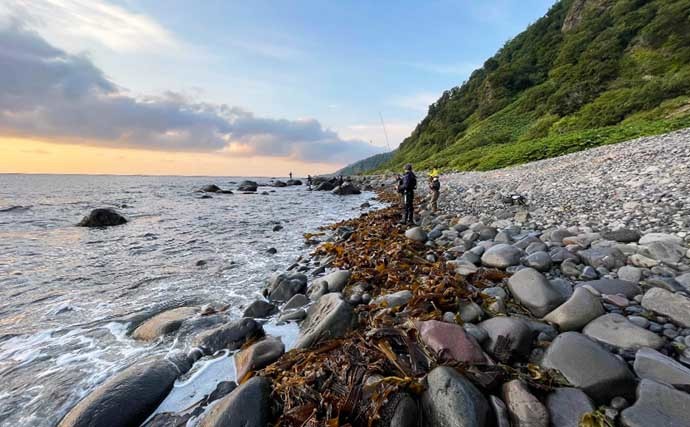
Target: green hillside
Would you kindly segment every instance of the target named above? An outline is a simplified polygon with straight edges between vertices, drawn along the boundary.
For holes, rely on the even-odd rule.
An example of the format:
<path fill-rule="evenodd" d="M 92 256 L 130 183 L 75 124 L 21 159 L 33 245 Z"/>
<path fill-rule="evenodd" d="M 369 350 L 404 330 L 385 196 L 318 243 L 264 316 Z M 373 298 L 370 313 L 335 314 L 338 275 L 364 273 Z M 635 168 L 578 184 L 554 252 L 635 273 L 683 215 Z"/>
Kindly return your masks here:
<path fill-rule="evenodd" d="M 690 0 L 562 0 L 554 5 L 548 13 L 504 46 L 462 85 L 447 91 L 430 107 L 427 115 L 395 153 L 392 159 L 380 166 L 378 170 L 399 169 L 405 162 L 412 162 L 419 168 L 438 167 L 463 170 L 485 170 L 526 162 L 647 135 L 657 134 L 690 126 Z"/>

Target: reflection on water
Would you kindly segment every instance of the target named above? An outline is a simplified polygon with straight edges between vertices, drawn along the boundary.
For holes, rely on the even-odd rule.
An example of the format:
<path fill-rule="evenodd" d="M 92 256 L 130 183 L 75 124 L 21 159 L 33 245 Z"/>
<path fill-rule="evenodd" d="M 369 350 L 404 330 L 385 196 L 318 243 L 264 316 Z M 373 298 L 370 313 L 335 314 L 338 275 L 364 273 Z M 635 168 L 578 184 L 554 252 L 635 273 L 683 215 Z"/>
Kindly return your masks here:
<path fill-rule="evenodd" d="M 234 190 L 240 178 L 204 178 L 15 175 L 0 175 L 0 382 L 0 425 L 52 426 L 82 396 L 114 371 L 145 357 L 187 347 L 187 341 L 135 342 L 127 336 L 128 317 L 154 307 L 227 303 L 238 317 L 242 306 L 258 295 L 271 272 L 284 270 L 299 255 L 309 253 L 301 235 L 325 224 L 360 214 L 359 205 L 372 195 L 340 197 L 321 192 L 308 192 L 305 187 L 278 188 L 266 195 L 215 195 L 210 199 L 200 199 L 194 190 L 211 182 Z M 131 221 L 127 225 L 105 229 L 87 229 L 73 226 L 90 210 L 97 207 L 115 207 Z M 282 231 L 272 232 L 276 223 L 285 226 Z M 266 252 L 271 246 L 278 250 L 273 256 Z M 258 192 L 274 190 L 260 187 Z"/>

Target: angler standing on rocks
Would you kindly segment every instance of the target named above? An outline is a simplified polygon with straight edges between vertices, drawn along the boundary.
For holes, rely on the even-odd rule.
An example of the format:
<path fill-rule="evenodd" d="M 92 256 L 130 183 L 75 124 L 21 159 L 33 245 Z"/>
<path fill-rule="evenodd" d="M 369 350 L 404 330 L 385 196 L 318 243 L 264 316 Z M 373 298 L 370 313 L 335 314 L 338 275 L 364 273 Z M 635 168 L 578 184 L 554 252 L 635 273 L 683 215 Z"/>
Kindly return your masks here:
<path fill-rule="evenodd" d="M 431 199 L 430 203 L 432 211 L 435 213 L 437 212 L 438 208 L 437 204 L 440 192 L 440 188 L 439 173 L 435 167 L 429 175 L 429 188 L 431 192 Z"/>
<path fill-rule="evenodd" d="M 405 164 L 405 172 L 402 178 L 401 192 L 403 193 L 404 199 L 404 212 L 403 219 L 401 223 L 406 224 L 414 224 L 414 191 L 416 188 L 417 180 L 415 175 L 412 170 L 412 164 Z"/>

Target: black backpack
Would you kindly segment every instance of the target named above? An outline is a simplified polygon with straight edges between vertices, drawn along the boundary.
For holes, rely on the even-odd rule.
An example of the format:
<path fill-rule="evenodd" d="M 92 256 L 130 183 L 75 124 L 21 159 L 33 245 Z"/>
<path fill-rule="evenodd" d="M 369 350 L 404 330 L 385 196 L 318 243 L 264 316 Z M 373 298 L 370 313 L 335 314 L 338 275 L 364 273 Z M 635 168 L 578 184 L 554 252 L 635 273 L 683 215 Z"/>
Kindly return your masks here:
<path fill-rule="evenodd" d="M 432 189 L 436 191 L 440 190 L 440 181 L 438 180 L 433 180 L 431 184 Z"/>

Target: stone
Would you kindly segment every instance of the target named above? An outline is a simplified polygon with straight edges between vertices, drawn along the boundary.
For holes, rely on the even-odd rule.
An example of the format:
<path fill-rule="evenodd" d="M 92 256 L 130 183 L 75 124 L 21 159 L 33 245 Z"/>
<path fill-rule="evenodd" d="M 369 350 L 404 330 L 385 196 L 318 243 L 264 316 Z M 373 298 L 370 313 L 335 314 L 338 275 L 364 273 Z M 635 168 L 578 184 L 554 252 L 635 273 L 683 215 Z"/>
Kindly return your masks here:
<path fill-rule="evenodd" d="M 690 291 L 690 273 L 686 273 L 675 277 L 676 282 L 683 286 L 686 290 Z"/>
<path fill-rule="evenodd" d="M 123 216 L 113 209 L 109 208 L 99 208 L 93 210 L 78 223 L 77 226 L 84 227 L 106 227 L 122 225 L 128 222 Z"/>
<path fill-rule="evenodd" d="M 521 380 L 512 380 L 502 385 L 502 391 L 503 399 L 507 407 L 512 427 L 549 427 L 549 415 L 546 408 L 535 396 L 531 394 L 526 385 Z"/>
<path fill-rule="evenodd" d="M 210 184 L 203 187 L 202 187 L 200 191 L 205 192 L 209 192 L 213 193 L 221 191 L 221 188 L 214 184 Z"/>
<path fill-rule="evenodd" d="M 646 329 L 649 326 L 650 322 L 645 318 L 640 316 L 636 316 L 632 315 L 633 316 L 628 316 L 628 320 L 629 320 L 634 324 L 638 326 Z"/>
<path fill-rule="evenodd" d="M 294 310 L 287 311 L 282 314 L 278 317 L 277 324 L 281 324 L 293 321 L 297 322 L 305 319 L 307 315 L 306 310 L 302 309 L 292 309 Z"/>
<path fill-rule="evenodd" d="M 604 314 L 605 311 L 598 297 L 587 290 L 583 288 L 577 288 L 568 300 L 544 317 L 545 321 L 556 324 L 561 331 L 567 331 L 580 330 L 589 322 Z"/>
<path fill-rule="evenodd" d="M 551 425 L 553 427 L 579 427 L 579 422 L 583 415 L 595 410 L 594 404 L 588 396 L 580 389 L 567 387 L 556 388 L 546 396 L 546 406 L 549 413 Z"/>
<path fill-rule="evenodd" d="M 656 334 L 638 326 L 629 321 L 626 317 L 619 314 L 611 313 L 597 318 L 591 321 L 583 330 L 583 334 L 601 343 L 609 345 L 617 348 L 629 350 L 636 350 L 643 347 L 648 347 L 657 349 L 664 345 L 664 340 Z"/>
<path fill-rule="evenodd" d="M 640 282 L 642 276 L 642 272 L 639 267 L 629 266 L 624 266 L 619 269 L 617 273 L 619 279 L 630 282 L 636 285 Z"/>
<path fill-rule="evenodd" d="M 676 323 L 686 328 L 690 328 L 690 298 L 683 296 L 679 294 L 675 294 L 667 290 L 659 288 L 652 288 L 644 294 L 641 305 L 647 309 L 670 318 Z"/>
<path fill-rule="evenodd" d="M 350 329 L 353 315 L 352 307 L 344 301 L 339 293 L 332 293 L 323 296 L 314 304 L 310 306 L 307 312 L 307 316 L 301 326 L 300 334 L 295 345 L 296 348 L 307 348 L 321 341 L 341 337 Z"/>
<path fill-rule="evenodd" d="M 522 253 L 520 249 L 508 244 L 496 244 L 487 250 L 481 257 L 482 264 L 489 267 L 504 268 L 519 264 Z"/>
<path fill-rule="evenodd" d="M 361 194 L 361 190 L 351 183 L 346 182 L 341 185 L 334 188 L 331 192 L 336 195 L 354 195 Z"/>
<path fill-rule="evenodd" d="M 580 257 L 578 255 L 574 254 L 565 248 L 561 247 L 555 247 L 550 249 L 549 254 L 551 258 L 554 263 L 561 263 L 567 260 L 569 260 L 576 264 L 580 261 Z"/>
<path fill-rule="evenodd" d="M 276 338 L 270 337 L 253 344 L 234 355 L 237 382 L 241 382 L 249 372 L 259 370 L 269 365 L 277 360 L 282 356 L 285 351 L 285 347 L 280 338 Z"/>
<path fill-rule="evenodd" d="M 239 183 L 238 187 L 238 191 L 245 192 L 255 192 L 257 191 L 258 185 L 256 182 L 248 180 L 244 180 Z"/>
<path fill-rule="evenodd" d="M 405 231 L 405 237 L 411 240 L 419 242 L 426 242 L 428 238 L 427 235 L 421 227 L 413 227 Z"/>
<path fill-rule="evenodd" d="M 491 287 L 483 289 L 480 292 L 485 295 L 495 298 L 505 299 L 507 298 L 507 294 L 505 290 L 501 287 L 499 286 L 494 286 L 496 287 Z"/>
<path fill-rule="evenodd" d="M 486 359 L 481 349 L 475 339 L 468 334 L 463 327 L 455 324 L 430 320 L 428 321 L 419 321 L 415 322 L 420 340 L 442 360 L 451 360 L 459 362 L 472 363 L 485 363 Z"/>
<path fill-rule="evenodd" d="M 129 367 L 102 383 L 72 408 L 59 423 L 57 427 L 82 427 L 101 426 L 124 427 L 142 424 L 166 397 L 171 389 L 177 377 L 182 373 L 178 367 L 170 361 L 165 359 L 151 359 Z"/>
<path fill-rule="evenodd" d="M 626 257 L 620 250 L 614 247 L 594 247 L 590 249 L 579 251 L 578 254 L 584 263 L 594 268 L 605 267 L 610 270 L 616 269 L 625 265 Z"/>
<path fill-rule="evenodd" d="M 547 246 L 547 245 L 540 241 L 536 241 L 531 243 L 524 249 L 526 254 L 532 254 L 536 252 L 545 252 L 549 250 Z"/>
<path fill-rule="evenodd" d="M 473 323 L 481 319 L 484 313 L 481 307 L 477 304 L 471 301 L 469 302 L 460 304 L 458 313 L 463 322 L 468 323 Z"/>
<path fill-rule="evenodd" d="M 628 259 L 634 266 L 638 267 L 647 268 L 651 268 L 657 266 L 660 262 L 656 260 L 639 254 L 632 254 Z"/>
<path fill-rule="evenodd" d="M 690 395 L 666 385 L 647 379 L 642 379 L 639 384 L 637 390 L 637 399 L 634 405 L 622 411 L 620 418 L 621 425 L 628 427 L 646 427 L 653 426 L 676 427 L 690 427 Z"/>
<path fill-rule="evenodd" d="M 601 235 L 598 233 L 585 233 L 583 234 L 579 234 L 575 236 L 565 237 L 562 242 L 565 245 L 574 245 L 578 246 L 582 248 L 586 248 L 590 246 L 594 241 L 601 239 Z"/>
<path fill-rule="evenodd" d="M 624 243 L 630 243 L 637 242 L 641 238 L 641 234 L 637 230 L 633 230 L 624 228 L 621 228 L 616 230 L 605 232 L 601 235 L 604 239 Z"/>
<path fill-rule="evenodd" d="M 601 294 L 606 294 L 611 295 L 620 294 L 630 299 L 641 292 L 640 287 L 632 282 L 616 279 L 598 279 L 600 280 L 589 281 L 576 284 L 576 288 L 586 285 L 595 289 Z"/>
<path fill-rule="evenodd" d="M 567 237 L 575 236 L 573 235 L 575 234 L 568 230 L 563 228 L 559 228 L 554 230 L 550 232 L 548 237 L 550 238 L 547 240 L 553 243 L 562 244 L 564 239 Z"/>
<path fill-rule="evenodd" d="M 207 414 L 203 415 L 198 425 L 200 427 L 268 427 L 270 419 L 271 403 L 270 398 L 271 384 L 268 379 L 261 377 L 253 377 L 213 405 Z"/>
<path fill-rule="evenodd" d="M 673 243 L 677 245 L 682 245 L 684 241 L 680 237 L 675 235 L 664 233 L 648 233 L 640 238 L 638 244 L 641 245 L 647 245 L 654 242 L 668 242 Z"/>
<path fill-rule="evenodd" d="M 489 405 L 480 391 L 467 379 L 455 370 L 449 367 L 441 366 L 432 370 L 427 376 L 426 380 L 428 387 L 423 393 L 421 398 L 424 417 L 426 425 L 437 427 L 485 427 L 489 412 Z"/>
<path fill-rule="evenodd" d="M 386 304 L 386 306 L 390 308 L 397 307 L 407 304 L 413 295 L 411 291 L 407 290 L 403 290 L 391 294 L 381 295 L 373 300 L 371 304 Z"/>
<path fill-rule="evenodd" d="M 657 351 L 650 348 L 642 348 L 636 352 L 633 368 L 638 377 L 668 384 L 674 386 L 690 386 L 690 368 L 686 367 L 670 357 L 664 355 Z"/>
<path fill-rule="evenodd" d="M 627 364 L 606 350 L 600 345 L 586 336 L 576 332 L 566 332 L 559 335 L 552 343 L 547 350 L 542 361 L 544 367 L 558 370 L 575 387 L 583 389 L 589 396 L 599 403 L 608 403 L 611 398 L 618 396 L 631 397 L 634 391 L 635 377 L 628 368 Z"/>
<path fill-rule="evenodd" d="M 263 336 L 264 332 L 261 324 L 250 318 L 244 318 L 214 328 L 203 332 L 196 336 L 192 342 L 192 346 L 201 348 L 205 354 L 213 354 L 221 349 L 235 350 L 239 348 L 250 339 Z"/>
<path fill-rule="evenodd" d="M 545 252 L 534 252 L 526 257 L 524 263 L 528 267 L 530 267 L 542 272 L 549 271 L 552 265 L 552 261 L 550 255 Z"/>
<path fill-rule="evenodd" d="M 486 331 L 478 326 L 470 323 L 463 324 L 463 329 L 471 336 L 480 344 L 484 343 L 488 339 L 488 335 Z M 456 322 L 451 322 L 454 323 Z"/>
<path fill-rule="evenodd" d="M 131 334 L 132 338 L 145 341 L 150 341 L 167 334 L 177 331 L 185 320 L 195 315 L 198 311 L 198 307 L 181 307 L 162 312 L 147 320 L 137 327 Z"/>
<path fill-rule="evenodd" d="M 379 421 L 375 425 L 382 427 L 417 427 L 417 421 L 419 417 L 418 410 L 418 406 L 415 400 L 407 393 L 397 393 L 387 397 L 386 402 L 381 409 Z"/>
<path fill-rule="evenodd" d="M 508 286 L 513 296 L 535 316 L 542 317 L 560 305 L 565 299 L 541 273 L 531 268 L 525 268 L 515 273 L 508 281 Z"/>
<path fill-rule="evenodd" d="M 491 354 L 500 360 L 506 362 L 510 359 L 526 357 L 530 353 L 533 335 L 532 331 L 526 323 L 520 319 L 511 317 L 505 317 L 501 316 L 492 318 L 481 322 L 478 326 L 487 332 L 488 336 L 488 340 L 484 343 L 484 348 Z M 502 344 L 502 340 L 507 340 L 507 344 Z"/>
<path fill-rule="evenodd" d="M 314 280 L 314 283 L 321 282 L 327 283 L 328 287 L 328 292 L 342 292 L 347 283 L 349 279 L 351 274 L 350 270 L 337 270 L 329 274 L 318 279 Z"/>
<path fill-rule="evenodd" d="M 667 264 L 676 264 L 683 258 L 687 250 L 687 249 L 677 244 L 667 241 L 655 241 L 641 247 L 642 249 L 641 253 L 651 258 Z"/>
<path fill-rule="evenodd" d="M 284 311 L 297 309 L 305 306 L 310 303 L 309 299 L 306 295 L 302 294 L 296 294 L 282 307 Z"/>
<path fill-rule="evenodd" d="M 575 278 L 579 277 L 581 275 L 582 267 L 578 265 L 572 260 L 566 260 L 561 263 L 560 269 L 562 273 L 566 276 L 570 277 Z"/>
<path fill-rule="evenodd" d="M 249 305 L 245 310 L 242 317 L 259 318 L 266 318 L 276 313 L 279 309 L 274 304 L 264 301 L 260 300 L 256 300 Z"/>
<path fill-rule="evenodd" d="M 491 406 L 494 412 L 494 417 L 496 420 L 496 427 L 511 427 L 507 408 L 505 404 L 501 399 L 493 395 L 489 397 Z"/>
<path fill-rule="evenodd" d="M 598 278 L 599 276 L 598 272 L 593 267 L 589 266 L 585 266 L 582 271 L 579 277 L 583 280 L 593 280 Z"/>
<path fill-rule="evenodd" d="M 269 279 L 268 286 L 264 293 L 269 301 L 277 301 L 282 302 L 287 301 L 295 295 L 298 294 L 304 294 L 307 289 L 307 276 L 301 273 L 280 273 L 282 274 L 275 275 Z"/>

